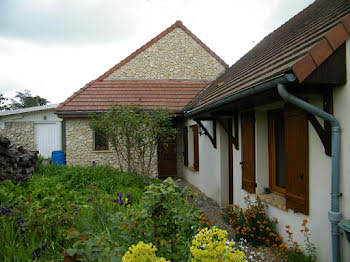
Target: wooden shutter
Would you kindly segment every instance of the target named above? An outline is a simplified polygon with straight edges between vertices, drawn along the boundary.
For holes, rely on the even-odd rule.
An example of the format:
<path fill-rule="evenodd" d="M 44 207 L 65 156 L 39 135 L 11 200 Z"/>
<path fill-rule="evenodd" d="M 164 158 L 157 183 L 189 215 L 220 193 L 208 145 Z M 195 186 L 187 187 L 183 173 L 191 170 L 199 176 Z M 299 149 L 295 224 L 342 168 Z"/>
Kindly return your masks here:
<path fill-rule="evenodd" d="M 187 168 L 188 166 L 188 131 L 187 127 L 184 127 L 183 138 L 184 154 L 183 152 L 184 158 L 184 164 Z"/>
<path fill-rule="evenodd" d="M 306 114 L 299 110 L 291 107 L 287 107 L 284 114 L 285 122 L 285 139 L 286 161 L 286 203 L 287 207 L 307 215 L 309 214 L 309 163 L 308 140 L 308 120 Z"/>
<path fill-rule="evenodd" d="M 193 133 L 193 139 L 194 157 L 194 170 L 199 171 L 199 153 L 198 136 L 198 127 L 197 125 L 193 125 L 192 127 Z"/>
<path fill-rule="evenodd" d="M 255 189 L 256 185 L 255 180 L 255 120 L 253 112 L 248 112 L 246 113 L 242 113 L 241 117 L 242 145 L 242 188 L 247 191 L 251 193 L 255 193 Z"/>

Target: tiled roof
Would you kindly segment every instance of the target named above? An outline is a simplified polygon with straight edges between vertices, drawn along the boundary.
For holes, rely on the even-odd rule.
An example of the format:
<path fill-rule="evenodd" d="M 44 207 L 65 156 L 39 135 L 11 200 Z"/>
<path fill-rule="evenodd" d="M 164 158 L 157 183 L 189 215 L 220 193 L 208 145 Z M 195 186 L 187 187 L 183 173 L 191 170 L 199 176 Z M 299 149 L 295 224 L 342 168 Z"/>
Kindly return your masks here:
<path fill-rule="evenodd" d="M 342 44 L 348 39 L 350 32 L 350 0 L 316 0 L 315 2 L 266 37 L 250 51 L 228 69 L 201 93 L 192 100 L 189 106 L 194 107 L 194 111 L 200 108 L 268 80 L 280 74 L 291 71 L 295 74 L 300 84 L 324 61 Z"/>
<path fill-rule="evenodd" d="M 196 36 L 185 26 L 183 24 L 181 21 L 177 21 L 174 24 L 165 30 L 148 42 L 135 51 L 130 55 L 110 69 L 98 78 L 97 81 L 102 81 L 112 73 L 130 61 L 142 52 L 161 39 L 176 28 L 180 28 L 185 32 L 197 43 L 202 47 L 221 64 L 226 68 L 230 66 L 226 63 L 207 46 Z"/>
<path fill-rule="evenodd" d="M 91 82 L 75 93 L 56 109 L 59 113 L 63 111 L 103 111 L 108 110 L 110 105 L 119 103 L 121 104 L 138 105 L 144 109 L 154 109 L 155 106 L 160 106 L 170 110 L 179 111 L 183 109 L 195 95 L 207 85 L 211 82 L 207 81 L 144 81 L 104 81 L 100 82 L 96 81 Z"/>

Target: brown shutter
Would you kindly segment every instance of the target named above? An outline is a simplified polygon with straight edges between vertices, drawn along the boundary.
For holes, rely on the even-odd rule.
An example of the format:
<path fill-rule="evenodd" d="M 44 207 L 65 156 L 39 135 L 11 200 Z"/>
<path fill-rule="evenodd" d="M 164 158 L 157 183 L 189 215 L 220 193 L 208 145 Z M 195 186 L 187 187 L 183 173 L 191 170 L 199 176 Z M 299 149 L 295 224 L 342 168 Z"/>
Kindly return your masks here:
<path fill-rule="evenodd" d="M 247 191 L 251 193 L 255 193 L 255 188 L 256 186 L 255 179 L 255 123 L 254 112 L 248 112 L 246 113 L 242 113 L 241 117 L 242 145 L 242 188 Z"/>
<path fill-rule="evenodd" d="M 197 125 L 193 125 L 192 127 L 193 133 L 193 143 L 194 149 L 194 166 L 193 166 L 196 171 L 199 171 L 199 153 L 198 136 L 198 127 Z"/>
<path fill-rule="evenodd" d="M 307 215 L 309 214 L 309 163 L 308 140 L 308 124 L 307 115 L 301 111 L 290 106 L 285 111 L 285 139 L 286 161 L 286 203 L 287 207 Z"/>
<path fill-rule="evenodd" d="M 184 164 L 187 168 L 188 166 L 188 131 L 187 127 L 184 127 L 183 137 L 184 155 Z"/>

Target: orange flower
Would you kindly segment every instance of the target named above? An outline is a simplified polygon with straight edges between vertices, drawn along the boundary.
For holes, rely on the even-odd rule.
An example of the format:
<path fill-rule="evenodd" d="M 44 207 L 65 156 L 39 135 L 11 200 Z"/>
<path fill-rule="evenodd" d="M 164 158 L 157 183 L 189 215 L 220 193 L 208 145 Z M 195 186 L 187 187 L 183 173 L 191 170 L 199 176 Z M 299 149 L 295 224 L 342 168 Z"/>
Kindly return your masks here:
<path fill-rule="evenodd" d="M 309 228 L 305 228 L 305 232 L 309 232 Z"/>
<path fill-rule="evenodd" d="M 303 223 L 307 224 L 305 223 L 309 222 L 305 219 L 303 221 Z"/>
<path fill-rule="evenodd" d="M 298 246 L 298 242 L 293 242 L 293 244 L 294 246 Z"/>
<path fill-rule="evenodd" d="M 270 231 L 270 228 L 268 227 L 265 229 L 268 231 Z"/>
<path fill-rule="evenodd" d="M 293 233 L 292 232 L 288 232 L 289 235 L 291 236 Z"/>
<path fill-rule="evenodd" d="M 290 227 L 290 225 L 286 225 L 286 228 L 289 229 Z"/>
<path fill-rule="evenodd" d="M 278 220 L 275 218 L 273 218 L 273 221 L 276 223 L 278 223 Z"/>

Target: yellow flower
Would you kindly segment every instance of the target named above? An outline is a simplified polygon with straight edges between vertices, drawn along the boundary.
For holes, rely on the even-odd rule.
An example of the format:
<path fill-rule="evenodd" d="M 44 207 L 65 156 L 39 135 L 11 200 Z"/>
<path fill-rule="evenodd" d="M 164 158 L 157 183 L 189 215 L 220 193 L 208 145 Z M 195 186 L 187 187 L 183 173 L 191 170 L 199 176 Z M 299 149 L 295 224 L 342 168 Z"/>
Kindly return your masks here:
<path fill-rule="evenodd" d="M 248 261 L 244 258 L 246 258 L 245 253 L 234 248 L 234 241 L 228 241 L 226 237 L 227 231 L 215 228 L 207 229 L 209 228 L 204 228 L 196 235 L 192 242 L 190 249 L 192 256 L 191 262 L 196 262 L 203 261 L 201 262 L 220 261 Z"/>
<path fill-rule="evenodd" d="M 171 262 L 166 260 L 166 259 L 161 257 L 161 258 L 157 257 L 155 253 L 158 249 L 156 247 L 151 244 L 153 243 L 146 244 L 142 241 L 140 241 L 136 246 L 132 245 L 124 255 L 122 258 L 122 262 Z"/>

